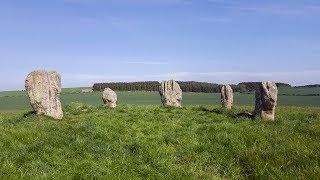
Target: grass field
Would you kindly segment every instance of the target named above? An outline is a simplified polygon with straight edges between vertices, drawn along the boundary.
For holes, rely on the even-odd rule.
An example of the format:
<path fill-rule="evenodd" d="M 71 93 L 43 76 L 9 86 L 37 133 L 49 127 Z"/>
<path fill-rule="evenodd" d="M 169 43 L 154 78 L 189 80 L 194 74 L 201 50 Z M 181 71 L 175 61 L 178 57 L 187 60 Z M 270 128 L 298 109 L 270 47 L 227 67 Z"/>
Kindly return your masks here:
<path fill-rule="evenodd" d="M 279 94 L 286 94 L 279 96 L 279 106 L 315 106 L 320 107 L 320 96 L 294 96 L 291 94 L 315 94 L 320 93 L 320 88 L 301 89 L 285 88 L 283 89 L 279 89 Z M 0 112 L 17 111 L 21 111 L 30 110 L 28 99 L 25 92 L 11 91 L 13 92 L 0 92 Z M 121 104 L 153 105 L 160 105 L 160 98 L 158 92 L 117 92 L 120 105 Z M 101 97 L 101 93 L 99 92 L 85 94 L 81 93 L 81 88 L 73 88 L 71 89 L 63 89 L 62 95 L 61 99 L 64 106 L 72 102 L 80 102 L 85 103 L 91 105 L 98 106 L 102 104 Z M 195 105 L 199 104 L 204 105 L 220 105 L 220 93 L 183 93 L 183 105 Z M 254 94 L 247 94 L 235 93 L 235 105 L 254 105 Z"/>
<path fill-rule="evenodd" d="M 316 88 L 280 88 L 279 90 L 279 94 L 290 95 L 305 95 L 316 94 L 320 94 L 320 88 L 318 87 Z"/>
<path fill-rule="evenodd" d="M 277 109 L 276 123 L 232 117 L 232 113 L 250 110 L 254 107 L 238 106 L 231 112 L 218 109 L 212 111 L 213 106 L 189 106 L 179 109 L 169 109 L 156 105 L 121 105 L 115 109 L 95 107 L 74 103 L 64 107 L 65 116 L 62 121 L 56 121 L 50 118 L 15 112 L 0 113 L 0 179 L 12 178 L 35 179 L 125 179 L 216 179 L 224 178 L 245 179 L 317 179 L 320 175 L 320 108 L 281 107 Z"/>
<path fill-rule="evenodd" d="M 297 93 L 316 94 L 319 89 L 294 91 L 290 89 L 280 89 L 279 102 L 277 110 L 275 123 L 234 117 L 234 113 L 253 110 L 254 102 L 254 94 L 235 94 L 235 107 L 230 111 L 220 109 L 220 93 L 209 94 L 203 93 L 183 93 L 183 108 L 173 109 L 160 106 L 160 98 L 157 92 L 117 92 L 120 106 L 115 109 L 102 107 L 101 95 L 99 92 L 84 94 L 80 93 L 82 88 L 63 89 L 62 98 L 64 117 L 62 121 L 57 121 L 47 117 L 37 116 L 30 112 L 29 102 L 25 92 L 0 92 L 0 179 L 18 178 L 27 179 L 129 179 L 267 179 L 317 179 L 320 175 L 320 108 L 320 96 L 296 96 Z"/>

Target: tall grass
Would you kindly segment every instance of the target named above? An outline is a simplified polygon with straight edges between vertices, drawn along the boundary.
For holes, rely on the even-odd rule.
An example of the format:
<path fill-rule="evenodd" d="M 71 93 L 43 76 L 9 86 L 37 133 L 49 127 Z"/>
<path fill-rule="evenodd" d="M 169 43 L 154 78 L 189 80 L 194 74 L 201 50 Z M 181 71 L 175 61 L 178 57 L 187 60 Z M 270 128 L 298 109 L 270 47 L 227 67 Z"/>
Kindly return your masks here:
<path fill-rule="evenodd" d="M 115 109 L 85 105 L 80 103 L 73 103 L 65 107 L 65 118 L 60 122 L 47 117 L 36 116 L 32 113 L 0 113 L 0 179 L 13 178 L 40 179 L 49 178 L 72 178 L 77 179 L 88 178 L 171 179 L 217 179 L 222 178 L 245 179 L 317 179 L 320 175 L 320 108 L 278 107 L 275 123 L 241 118 L 235 118 L 231 115 L 236 112 L 249 111 L 253 107 L 241 106 L 236 107 L 231 111 L 225 111 L 208 106 L 189 106 L 179 109 L 164 108 L 157 105 L 121 105 Z"/>

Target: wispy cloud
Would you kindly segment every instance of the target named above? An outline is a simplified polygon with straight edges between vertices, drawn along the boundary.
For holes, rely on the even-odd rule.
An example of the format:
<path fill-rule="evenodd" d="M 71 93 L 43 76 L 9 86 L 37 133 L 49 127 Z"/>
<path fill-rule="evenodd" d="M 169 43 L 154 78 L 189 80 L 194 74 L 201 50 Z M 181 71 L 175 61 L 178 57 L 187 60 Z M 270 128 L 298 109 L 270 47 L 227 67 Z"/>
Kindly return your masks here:
<path fill-rule="evenodd" d="M 131 27 L 135 24 L 136 26 L 136 22 L 131 21 L 133 20 L 124 19 L 126 18 L 114 17 L 109 17 L 108 19 L 107 17 L 105 21 L 109 22 L 113 27 L 122 28 L 127 29 Z"/>
<path fill-rule="evenodd" d="M 320 4 L 309 4 L 303 3 L 305 4 L 283 3 L 280 2 L 276 3 L 272 3 L 265 1 L 266 2 L 254 3 L 241 3 L 233 1 L 219 0 L 208 0 L 208 2 L 214 4 L 217 8 L 221 8 L 239 11 L 249 13 L 263 13 L 267 14 L 288 15 L 301 15 L 311 13 L 320 12 Z"/>
<path fill-rule="evenodd" d="M 161 4 L 165 5 L 176 4 L 183 4 L 187 5 L 192 3 L 192 0 L 60 0 L 60 1 L 68 3 L 78 4 L 82 4 L 103 3 L 107 3 L 128 4 Z"/>
<path fill-rule="evenodd" d="M 131 19 L 119 17 L 110 17 L 102 16 L 94 17 L 90 16 L 88 17 L 80 17 L 78 18 L 80 23 L 88 25 L 107 25 L 111 27 L 128 30 L 137 25 L 138 24 L 139 24 L 138 22 Z"/>
<path fill-rule="evenodd" d="M 200 22 L 211 23 L 218 23 L 216 22 L 224 23 L 231 22 L 232 20 L 231 18 L 225 17 L 202 17 L 198 20 L 200 20 Z"/>
<path fill-rule="evenodd" d="M 245 12 L 253 12 L 260 13 L 277 14 L 296 15 L 298 15 L 305 12 L 305 9 L 303 8 L 294 8 L 286 6 L 280 5 L 265 5 L 261 6 L 257 5 L 252 5 L 254 6 L 230 6 L 226 8 L 238 10 Z"/>
<path fill-rule="evenodd" d="M 145 65 L 168 65 L 169 63 L 170 62 L 156 61 L 122 61 L 119 63 L 126 64 L 130 64 Z"/>
<path fill-rule="evenodd" d="M 320 4 L 318 5 L 308 5 L 304 7 L 310 10 L 320 11 Z"/>
<path fill-rule="evenodd" d="M 256 1 L 252 3 L 251 1 L 245 2 L 234 1 L 228 0 L 206 0 L 202 1 L 194 0 L 56 0 L 61 1 L 66 3 L 77 4 L 100 4 L 105 3 L 128 4 L 137 5 L 141 4 L 146 5 L 190 5 L 198 3 L 205 2 L 213 4 L 218 8 L 222 8 L 240 11 L 250 13 L 260 13 L 290 15 L 298 15 L 315 12 L 320 12 L 320 4 L 300 2 L 296 3 L 290 3 L 263 1 Z"/>

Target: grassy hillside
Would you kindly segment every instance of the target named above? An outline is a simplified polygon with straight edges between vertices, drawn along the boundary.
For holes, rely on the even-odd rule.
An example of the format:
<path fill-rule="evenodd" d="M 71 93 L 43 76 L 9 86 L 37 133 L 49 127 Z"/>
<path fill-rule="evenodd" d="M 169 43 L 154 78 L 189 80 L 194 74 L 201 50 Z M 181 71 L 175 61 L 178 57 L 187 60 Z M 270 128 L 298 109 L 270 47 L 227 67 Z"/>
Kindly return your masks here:
<path fill-rule="evenodd" d="M 298 108 L 292 107 L 278 108 L 275 123 L 231 117 L 233 112 L 239 112 L 252 109 L 253 107 L 237 106 L 231 113 L 220 109 L 211 112 L 212 107 L 189 106 L 179 109 L 168 109 L 155 105 L 122 105 L 114 110 L 102 107 L 91 107 L 80 104 L 73 104 L 65 107 L 65 118 L 61 121 L 56 121 L 46 117 L 39 117 L 32 114 L 14 113 L 0 113 L 0 179 L 15 178 L 76 178 L 104 178 L 175 179 L 202 179 L 225 178 L 243 179 L 247 178 L 266 179 L 317 179 L 320 175 L 320 108 Z"/>
<path fill-rule="evenodd" d="M 21 111 L 30 110 L 28 99 L 25 92 L 0 92 L 0 112 L 17 111 Z M 160 105 L 160 98 L 158 92 L 127 92 L 123 91 L 121 92 L 117 92 L 118 98 L 120 104 L 128 104 L 151 105 Z M 64 106 L 72 102 L 76 102 L 76 101 L 96 106 L 98 106 L 102 104 L 100 92 L 91 93 L 87 94 L 80 93 L 81 88 L 74 88 L 70 89 L 64 89 L 62 95 L 61 99 Z M 206 105 L 220 105 L 220 93 L 183 93 L 183 105 L 195 105 L 199 104 Z M 279 106 L 315 106 L 320 107 L 320 96 L 301 96 L 279 95 Z M 254 105 L 254 94 L 247 94 L 235 93 L 235 101 L 234 101 L 236 105 Z M 289 95 L 293 90 L 284 89 L 284 90 L 280 89 L 280 93 L 288 92 Z M 314 88 L 312 92 L 319 92 L 320 94 L 320 89 Z M 309 93 L 309 91 L 304 91 L 305 93 Z"/>

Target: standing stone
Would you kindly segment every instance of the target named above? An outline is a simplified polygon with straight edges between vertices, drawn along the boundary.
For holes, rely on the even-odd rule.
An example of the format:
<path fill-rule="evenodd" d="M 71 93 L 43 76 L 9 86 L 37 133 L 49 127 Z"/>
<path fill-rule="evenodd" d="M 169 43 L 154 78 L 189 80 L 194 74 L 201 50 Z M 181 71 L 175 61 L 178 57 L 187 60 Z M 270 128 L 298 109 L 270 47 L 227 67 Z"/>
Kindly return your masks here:
<path fill-rule="evenodd" d="M 36 111 L 38 115 L 46 115 L 52 117 L 56 119 L 63 119 L 63 114 L 60 100 L 61 88 L 61 79 L 60 75 L 56 72 L 38 71 L 34 71 L 28 75 L 25 82 L 25 86 L 32 108 Z"/>
<path fill-rule="evenodd" d="M 93 93 L 95 91 L 92 89 L 83 89 L 82 88 L 81 93 Z"/>
<path fill-rule="evenodd" d="M 162 82 L 160 87 L 159 88 L 159 93 L 161 97 L 161 100 L 164 106 L 167 107 L 181 107 L 182 97 L 182 91 L 179 85 L 176 81 L 172 80 L 168 80 L 170 81 L 164 81 Z"/>
<path fill-rule="evenodd" d="M 231 109 L 233 104 L 233 91 L 230 85 L 223 85 L 221 89 L 221 99 L 222 107 L 226 108 L 227 109 Z"/>
<path fill-rule="evenodd" d="M 260 116 L 262 119 L 267 120 L 274 121 L 275 117 L 275 111 L 277 103 L 278 90 L 276 85 L 274 82 L 266 81 L 268 82 L 264 82 L 260 83 L 256 91 L 255 96 L 256 96 L 255 113 L 254 111 L 255 116 Z"/>
<path fill-rule="evenodd" d="M 114 108 L 117 106 L 117 95 L 112 89 L 108 88 L 104 89 L 104 90 L 102 94 L 102 98 L 105 105 L 109 107 Z"/>

